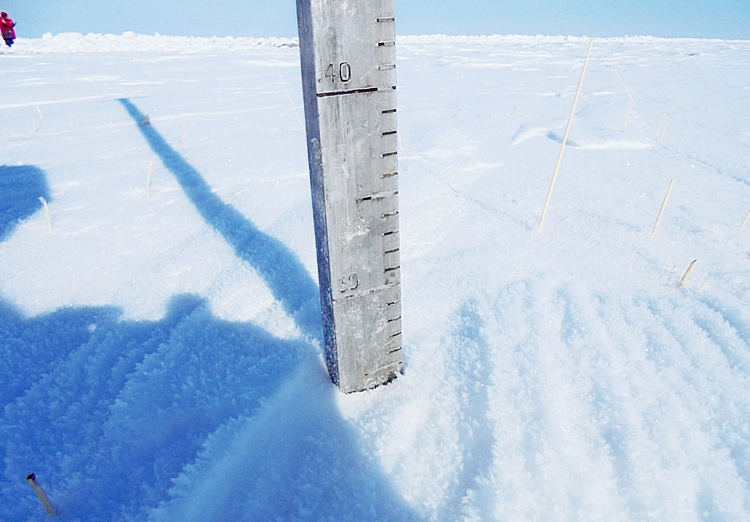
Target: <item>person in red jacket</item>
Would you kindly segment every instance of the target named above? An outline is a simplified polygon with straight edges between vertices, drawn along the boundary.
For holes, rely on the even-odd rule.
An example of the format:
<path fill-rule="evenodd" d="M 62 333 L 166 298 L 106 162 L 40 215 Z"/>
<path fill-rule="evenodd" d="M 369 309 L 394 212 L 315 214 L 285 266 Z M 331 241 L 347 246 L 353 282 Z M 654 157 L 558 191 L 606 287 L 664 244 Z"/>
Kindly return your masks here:
<path fill-rule="evenodd" d="M 14 28 L 16 24 L 9 18 L 6 12 L 0 12 L 0 31 L 2 32 L 2 36 L 6 43 L 8 47 L 12 46 L 13 42 L 16 37 L 15 33 Z"/>

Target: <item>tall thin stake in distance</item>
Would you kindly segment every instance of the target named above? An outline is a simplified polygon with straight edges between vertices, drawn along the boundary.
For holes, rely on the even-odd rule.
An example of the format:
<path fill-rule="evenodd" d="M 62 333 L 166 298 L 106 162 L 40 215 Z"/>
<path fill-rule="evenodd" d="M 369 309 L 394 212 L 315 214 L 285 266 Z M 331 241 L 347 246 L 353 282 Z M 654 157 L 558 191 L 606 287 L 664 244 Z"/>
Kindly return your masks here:
<path fill-rule="evenodd" d="M 670 123 L 671 116 L 667 117 L 667 118 L 661 131 L 661 133 L 659 137 L 659 141 L 662 141 L 664 137 L 669 121 Z"/>
<path fill-rule="evenodd" d="M 637 105 L 631 94 L 629 90 L 622 79 L 617 70 L 613 70 L 624 88 L 630 99 L 633 105 Z"/>
<path fill-rule="evenodd" d="M 179 126 L 180 130 L 182 145 L 184 149 L 186 147 L 185 134 L 183 126 L 182 120 L 179 121 Z"/>
<path fill-rule="evenodd" d="M 668 115 L 670 107 L 669 103 L 666 108 L 657 130 L 658 139 L 661 141 L 663 139 L 666 129 L 668 123 L 671 117 Z"/>
<path fill-rule="evenodd" d="M 147 187 L 146 201 L 149 202 L 150 200 L 151 190 L 150 190 L 152 175 L 153 164 L 153 160 L 151 160 L 148 168 L 147 177 Z"/>
<path fill-rule="evenodd" d="M 624 133 L 625 132 L 629 117 L 630 112 L 633 105 L 633 102 L 631 101 L 628 106 L 625 117 L 622 129 L 622 131 L 620 132 Z"/>
<path fill-rule="evenodd" d="M 669 199 L 675 183 L 675 178 L 672 178 L 666 194 L 655 223 L 651 233 L 652 239 L 655 235 L 661 220 Z"/>
<path fill-rule="evenodd" d="M 582 72 L 579 81 L 564 135 L 552 178 L 540 220 L 538 227 L 537 233 L 541 233 L 544 222 L 550 201 L 554 188 L 566 145 L 572 121 L 580 94 L 591 51 L 594 40 L 592 37 L 589 44 Z"/>
<path fill-rule="evenodd" d="M 748 212 L 740 227 L 739 228 L 739 229 L 740 234 L 743 230 L 746 224 L 750 218 L 750 211 L 748 211 Z"/>
<path fill-rule="evenodd" d="M 45 212 L 49 233 L 52 234 L 53 232 L 51 221 L 51 218 L 47 202 L 45 198 L 43 197 L 39 197 L 39 199 L 43 206 Z"/>
<path fill-rule="evenodd" d="M 303 132 L 305 131 L 305 126 L 300 116 L 296 106 L 287 87 L 286 83 L 281 72 L 279 70 L 279 76 L 281 80 L 288 98 L 295 113 L 297 119 Z"/>

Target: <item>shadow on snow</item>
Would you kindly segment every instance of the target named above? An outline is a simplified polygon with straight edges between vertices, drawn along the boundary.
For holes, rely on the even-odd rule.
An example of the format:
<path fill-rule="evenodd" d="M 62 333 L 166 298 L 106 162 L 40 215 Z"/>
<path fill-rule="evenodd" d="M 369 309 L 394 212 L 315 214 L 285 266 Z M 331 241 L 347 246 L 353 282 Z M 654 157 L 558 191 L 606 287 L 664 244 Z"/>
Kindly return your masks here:
<path fill-rule="evenodd" d="M 174 175 L 184 192 L 206 222 L 216 230 L 233 248 L 237 256 L 251 264 L 265 281 L 272 293 L 305 334 L 322 341 L 322 326 L 318 287 L 295 254 L 278 240 L 262 232 L 233 207 L 216 196 L 200 174 L 177 152 L 167 142 L 149 122 L 148 118 L 129 99 L 119 99 L 121 103 L 133 119 L 152 150 L 157 154 L 166 168 Z"/>
<path fill-rule="evenodd" d="M 263 233 L 237 211 L 214 195 L 199 173 L 175 152 L 129 101 L 121 100 L 154 151 L 178 180 L 203 217 L 231 244 L 238 256 L 253 265 L 308 339 L 282 340 L 251 324 L 217 320 L 204 300 L 192 295 L 173 296 L 165 317 L 159 321 L 120 321 L 120 310 L 110 307 L 68 308 L 30 319 L 0 299 L 0 403 L 4 407 L 0 451 L 4 464 L 0 501 L 7 520 L 44 520 L 44 510 L 23 478 L 33 470 L 65 520 L 244 520 L 418 520 L 389 485 L 378 466 L 360 451 L 355 436 L 336 410 L 336 389 L 330 382 L 313 342 L 322 339 L 317 287 L 295 255 L 279 241 Z M 0 239 L 6 239 L 16 223 L 42 208 L 38 197 L 49 197 L 44 172 L 34 167 L 0 167 L 0 175 L 8 173 L 7 190 L 0 197 Z"/>
<path fill-rule="evenodd" d="M 50 199 L 45 173 L 37 167 L 25 165 L 23 166 L 0 166 L 0 241 L 4 241 L 10 234 L 19 222 L 29 217 L 43 207 L 40 198 Z"/>

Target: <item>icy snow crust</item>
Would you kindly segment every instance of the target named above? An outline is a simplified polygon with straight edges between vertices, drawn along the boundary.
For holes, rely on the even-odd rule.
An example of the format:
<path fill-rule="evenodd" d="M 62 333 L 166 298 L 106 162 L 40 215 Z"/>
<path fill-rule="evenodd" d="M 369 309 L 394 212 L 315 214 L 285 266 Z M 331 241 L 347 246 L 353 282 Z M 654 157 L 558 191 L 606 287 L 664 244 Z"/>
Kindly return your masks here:
<path fill-rule="evenodd" d="M 343 396 L 330 384 L 321 361 L 314 244 L 297 51 L 293 40 L 191 39 L 129 35 L 62 35 L 26 41 L 4 53 L 0 127 L 0 393 L 2 404 L 0 520 L 45 520 L 44 510 L 24 478 L 33 471 L 65 521 L 352 520 L 436 521 L 545 520 L 744 520 L 750 518 L 750 230 L 738 231 L 750 205 L 750 42 L 633 38 L 596 41 L 543 233 L 536 230 L 585 55 L 587 39 L 551 37 L 404 37 L 399 42 L 399 119 L 405 376 L 372 392 Z M 650 233 L 671 178 L 676 184 L 656 236 Z M 683 286 L 677 284 L 694 258 L 697 266 Z M 40 196 L 48 203 L 51 232 Z"/>

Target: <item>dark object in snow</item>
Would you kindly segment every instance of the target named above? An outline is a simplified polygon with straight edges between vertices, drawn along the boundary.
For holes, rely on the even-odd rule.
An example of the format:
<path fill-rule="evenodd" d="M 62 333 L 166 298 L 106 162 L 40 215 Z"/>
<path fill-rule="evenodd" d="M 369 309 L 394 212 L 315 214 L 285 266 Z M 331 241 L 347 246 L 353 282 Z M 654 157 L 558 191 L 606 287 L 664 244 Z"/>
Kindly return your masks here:
<path fill-rule="evenodd" d="M 36 477 L 34 473 L 30 473 L 26 478 L 33 488 L 48 514 L 53 515 L 57 515 L 59 514 L 55 508 L 52 505 L 49 499 L 36 480 Z"/>

